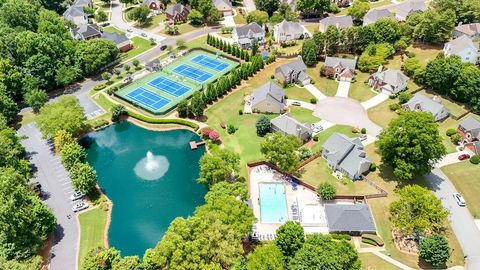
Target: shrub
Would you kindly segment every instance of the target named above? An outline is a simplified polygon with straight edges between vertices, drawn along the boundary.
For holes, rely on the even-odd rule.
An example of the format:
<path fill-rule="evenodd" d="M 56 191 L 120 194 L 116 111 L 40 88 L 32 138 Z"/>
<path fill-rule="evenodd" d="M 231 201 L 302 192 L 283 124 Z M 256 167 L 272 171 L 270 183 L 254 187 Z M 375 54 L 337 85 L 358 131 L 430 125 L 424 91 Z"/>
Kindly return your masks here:
<path fill-rule="evenodd" d="M 264 115 L 260 116 L 256 122 L 256 132 L 258 136 L 262 137 L 270 131 L 271 126 L 270 119 Z"/>
<path fill-rule="evenodd" d="M 272 79 L 276 78 L 275 77 L 273 74 L 269 77 Z"/>
<path fill-rule="evenodd" d="M 300 158 L 303 160 L 310 158 L 313 154 L 312 150 L 310 148 L 304 147 L 300 147 L 298 150 Z"/>
<path fill-rule="evenodd" d="M 451 251 L 449 246 L 448 241 L 444 236 L 440 235 L 432 235 L 422 238 L 420 241 L 420 257 L 425 261 L 435 267 L 443 265 L 447 262 L 450 256 Z"/>
<path fill-rule="evenodd" d="M 366 128 L 362 128 L 360 132 L 362 133 L 360 134 L 366 134 Z"/>
<path fill-rule="evenodd" d="M 459 144 L 457 143 L 461 140 L 461 136 L 459 134 L 455 134 L 450 137 L 452 143 L 455 144 Z"/>
<path fill-rule="evenodd" d="M 101 83 L 93 87 L 94 92 L 95 91 L 98 91 L 104 89 L 107 85 L 105 83 Z"/>
<path fill-rule="evenodd" d="M 448 130 L 447 128 L 446 135 L 450 137 L 453 135 L 457 134 L 457 131 L 455 129 L 451 128 L 449 128 Z"/>
<path fill-rule="evenodd" d="M 109 122 L 105 119 L 95 119 L 97 120 L 93 120 L 90 124 L 91 128 L 96 129 L 103 127 L 109 124 Z"/>
<path fill-rule="evenodd" d="M 369 170 L 372 172 L 376 171 L 377 167 L 377 165 L 376 164 L 372 162 L 370 166 Z"/>
<path fill-rule="evenodd" d="M 114 121 L 114 122 L 119 120 L 121 116 L 125 113 L 125 107 L 123 105 L 117 104 L 110 108 L 111 116 L 111 120 Z"/>
<path fill-rule="evenodd" d="M 363 239 L 371 241 L 375 244 L 373 245 L 382 246 L 384 245 L 384 244 L 383 240 L 378 236 L 373 234 L 363 234 L 362 237 L 362 242 L 365 240 Z"/>
<path fill-rule="evenodd" d="M 361 241 L 363 243 L 368 244 L 373 246 L 377 246 L 376 242 L 370 239 L 362 238 Z"/>
<path fill-rule="evenodd" d="M 230 134 L 234 134 L 236 131 L 236 127 L 234 125 L 230 124 L 227 126 L 227 133 Z"/>
<path fill-rule="evenodd" d="M 475 165 L 478 165 L 480 162 L 480 155 L 474 155 L 470 158 L 470 162 Z"/>
<path fill-rule="evenodd" d="M 403 92 L 399 94 L 399 102 L 400 104 L 404 104 L 408 102 L 411 98 L 411 94 L 407 92 Z"/>
<path fill-rule="evenodd" d="M 389 109 L 392 111 L 396 111 L 401 109 L 401 105 L 396 103 L 394 104 L 389 105 Z"/>
<path fill-rule="evenodd" d="M 240 114 L 238 115 L 243 115 L 243 110 L 241 109 L 239 109 L 238 113 Z"/>
<path fill-rule="evenodd" d="M 209 133 L 208 137 L 209 135 L 209 137 L 212 141 L 216 141 L 220 138 L 220 134 L 217 131 L 213 130 Z"/>
<path fill-rule="evenodd" d="M 343 240 L 350 241 L 352 237 L 350 235 L 346 234 L 330 234 L 331 238 L 337 240 Z"/>
<path fill-rule="evenodd" d="M 311 98 L 310 101 L 311 104 L 316 104 L 317 102 L 317 98 L 313 97 L 315 98 Z"/>
<path fill-rule="evenodd" d="M 129 116 L 142 121 L 153 124 L 176 124 L 186 126 L 191 128 L 195 130 L 195 131 L 198 130 L 199 126 L 195 123 L 186 120 L 180 119 L 165 119 L 153 118 L 141 115 L 134 112 L 128 111 L 125 113 Z"/>
<path fill-rule="evenodd" d="M 317 191 L 318 195 L 324 200 L 332 200 L 336 195 L 336 188 L 333 184 L 329 183 L 322 183 L 318 185 Z"/>
<path fill-rule="evenodd" d="M 319 140 L 318 135 L 314 135 L 316 136 L 313 136 L 313 141 L 317 142 Z"/>

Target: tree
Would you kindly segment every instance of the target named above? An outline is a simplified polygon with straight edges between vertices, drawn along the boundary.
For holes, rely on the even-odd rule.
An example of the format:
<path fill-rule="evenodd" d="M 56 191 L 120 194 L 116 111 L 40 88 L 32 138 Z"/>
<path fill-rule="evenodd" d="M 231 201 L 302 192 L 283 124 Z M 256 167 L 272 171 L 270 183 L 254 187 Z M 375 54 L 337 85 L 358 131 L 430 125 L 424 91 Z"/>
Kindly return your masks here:
<path fill-rule="evenodd" d="M 325 42 L 325 48 L 327 55 L 331 55 L 335 54 L 338 50 L 338 49 L 340 42 L 340 33 L 336 26 L 332 25 L 331 25 L 329 26 L 328 26 L 324 34 L 323 35 Z"/>
<path fill-rule="evenodd" d="M 295 22 L 298 22 L 299 18 L 297 12 L 293 11 L 290 5 L 286 3 L 282 2 L 281 2 L 277 11 L 272 15 L 270 19 L 270 23 L 275 24 L 277 24 L 284 20 Z"/>
<path fill-rule="evenodd" d="M 64 166 L 69 170 L 77 163 L 82 163 L 86 161 L 86 153 L 83 147 L 78 144 L 77 142 L 72 142 L 74 143 L 69 143 L 64 145 L 61 150 L 60 155 L 61 153 L 61 159 Z"/>
<path fill-rule="evenodd" d="M 324 200 L 331 200 L 335 198 L 336 194 L 336 188 L 333 184 L 326 182 L 319 184 L 317 191 L 318 195 Z"/>
<path fill-rule="evenodd" d="M 305 235 L 303 227 L 297 222 L 288 221 L 278 228 L 276 232 L 275 244 L 279 248 L 285 259 L 288 262 L 303 245 L 305 241 Z"/>
<path fill-rule="evenodd" d="M 475 101 L 477 101 L 480 96 L 480 69 L 476 66 L 472 64 L 463 64 L 462 69 L 454 84 L 454 86 L 451 90 L 449 94 L 456 100 L 463 102 L 468 102 L 475 105 Z"/>
<path fill-rule="evenodd" d="M 450 10 L 440 13 L 434 10 L 426 10 L 426 11 L 419 13 L 412 14 L 411 16 L 407 17 L 406 24 L 410 27 L 412 34 L 412 38 L 420 40 L 424 42 L 436 44 L 445 42 L 451 37 L 454 26 L 455 28 L 456 18 L 454 12 Z"/>
<path fill-rule="evenodd" d="M 259 45 L 258 40 L 254 39 L 252 42 L 251 47 L 252 56 L 256 55 L 258 53 Z"/>
<path fill-rule="evenodd" d="M 55 79 L 56 84 L 60 86 L 65 86 L 71 83 L 76 81 L 82 77 L 82 71 L 78 66 L 71 64 L 73 65 L 66 65 L 60 64 L 57 68 Z M 65 61 L 68 63 L 71 61 Z"/>
<path fill-rule="evenodd" d="M 449 213 L 442 205 L 441 202 L 432 192 L 425 188 L 415 185 L 408 185 L 398 190 L 399 199 L 390 204 L 390 219 L 394 228 L 401 233 L 406 234 L 420 233 L 422 235 L 429 235 L 433 233 L 439 233 L 444 232 Z"/>
<path fill-rule="evenodd" d="M 47 93 L 43 90 L 37 89 L 32 89 L 24 95 L 24 99 L 27 105 L 31 107 L 36 112 L 48 101 L 48 97 Z"/>
<path fill-rule="evenodd" d="M 85 121 L 86 119 L 83 108 L 81 107 L 77 98 L 70 96 L 65 96 L 60 98 L 59 98 L 57 102 L 47 104 L 40 109 L 40 113 L 36 118 L 36 123 L 45 138 L 54 136 L 58 130 L 62 130 L 66 131 L 75 136 L 79 135 L 80 131 L 85 127 Z"/>
<path fill-rule="evenodd" d="M 309 40 L 305 40 L 302 46 L 302 50 L 301 55 L 303 60 L 306 65 L 311 67 L 316 65 L 318 57 L 318 54 L 319 50 L 313 39 L 307 39 Z"/>
<path fill-rule="evenodd" d="M 0 82 L 0 115 L 3 115 L 7 121 L 8 122 L 12 122 L 15 118 L 17 114 L 19 111 L 17 104 L 8 96 L 2 91 L 2 87 L 4 89 L 5 85 L 4 87 Z"/>
<path fill-rule="evenodd" d="M 120 252 L 114 248 L 107 249 L 100 247 L 90 249 L 87 254 L 84 258 L 82 262 L 82 270 L 103 270 L 112 269 L 113 266 L 119 262 L 121 258 L 120 256 Z"/>
<path fill-rule="evenodd" d="M 188 116 L 188 100 L 184 99 L 185 100 L 180 101 L 177 106 L 177 110 L 178 114 L 179 117 L 183 118 Z"/>
<path fill-rule="evenodd" d="M 95 16 L 95 21 L 100 22 L 104 22 L 108 20 L 108 17 L 104 10 L 99 9 L 97 12 L 97 14 Z"/>
<path fill-rule="evenodd" d="M 441 266 L 445 265 L 448 260 L 450 256 L 450 250 L 447 239 L 443 235 L 436 235 L 428 236 L 420 239 L 420 257 L 425 261 L 431 265 L 435 267 Z"/>
<path fill-rule="evenodd" d="M 330 0 L 298 0 L 296 9 L 301 11 L 306 14 L 314 14 L 323 15 L 323 13 L 328 12 L 330 9 L 331 4 Z"/>
<path fill-rule="evenodd" d="M 101 75 L 102 79 L 107 81 L 108 82 L 110 81 L 111 75 L 109 72 L 103 72 Z"/>
<path fill-rule="evenodd" d="M 192 25 L 198 25 L 203 24 L 204 20 L 204 18 L 203 14 L 198 11 L 199 10 L 193 9 L 192 9 L 188 15 L 188 19 Z"/>
<path fill-rule="evenodd" d="M 234 179 L 240 168 L 240 163 L 239 165 L 240 158 L 238 154 L 230 150 L 226 149 L 222 149 L 211 153 L 213 154 L 205 153 L 199 161 L 200 165 L 200 176 L 197 182 L 210 186 L 223 181 L 230 181 Z"/>
<path fill-rule="evenodd" d="M 395 19 L 391 18 L 382 18 L 377 21 L 373 24 L 370 27 L 372 31 L 375 43 L 388 43 L 393 46 L 403 36 L 403 32 L 401 24 Z"/>
<path fill-rule="evenodd" d="M 283 270 L 284 268 L 283 256 L 281 252 L 278 247 L 272 244 L 267 244 L 256 248 L 253 253 L 249 256 L 247 264 L 247 270 Z"/>
<path fill-rule="evenodd" d="M 125 108 L 124 106 L 120 104 L 117 104 L 113 106 L 110 108 L 111 117 L 111 120 L 114 121 L 114 122 L 119 120 L 121 116 L 125 114 L 126 113 Z"/>
<path fill-rule="evenodd" d="M 135 67 L 135 68 L 139 67 L 140 63 L 141 62 L 137 59 L 134 59 L 132 62 L 132 63 Z"/>
<path fill-rule="evenodd" d="M 196 92 L 193 96 L 191 100 L 192 113 L 193 112 L 197 117 L 203 115 L 205 107 L 205 102 L 201 93 L 200 92 Z"/>
<path fill-rule="evenodd" d="M 370 10 L 370 6 L 368 2 L 362 1 L 356 0 L 358 1 L 353 1 L 353 3 L 348 9 L 347 15 L 352 16 L 354 20 L 359 22 L 363 20 L 363 18 L 368 11 Z"/>
<path fill-rule="evenodd" d="M 429 113 L 412 111 L 403 113 L 397 118 L 392 120 L 386 129 L 381 132 L 379 139 L 376 143 L 378 147 L 384 163 L 392 167 L 394 175 L 403 180 L 410 180 L 417 174 L 424 174 L 430 172 L 433 165 L 441 159 L 446 154 L 446 150 L 438 131 L 438 124 L 434 121 L 433 116 Z"/>
<path fill-rule="evenodd" d="M 256 125 L 256 129 L 257 135 L 262 137 L 268 133 L 269 132 L 270 132 L 271 125 L 270 120 L 267 116 L 263 115 L 257 119 Z"/>
<path fill-rule="evenodd" d="M 261 25 L 266 24 L 264 23 L 268 22 L 269 16 L 267 12 L 260 10 L 256 10 L 249 12 L 247 16 L 246 17 L 247 23 L 250 23 L 255 22 Z"/>
<path fill-rule="evenodd" d="M 128 18 L 141 24 L 145 24 L 149 19 L 148 15 L 150 14 L 150 10 L 148 6 L 146 4 L 142 4 L 139 6 L 134 8 L 129 12 L 127 14 Z"/>
<path fill-rule="evenodd" d="M 186 47 L 186 43 L 185 40 L 181 39 L 178 39 L 176 42 L 177 47 L 181 49 L 185 48 Z"/>
<path fill-rule="evenodd" d="M 255 5 L 258 10 L 267 12 L 270 17 L 278 8 L 280 4 L 280 1 L 278 0 L 255 0 Z"/>
<path fill-rule="evenodd" d="M 64 145 L 74 143 L 76 142 L 75 138 L 69 133 L 63 130 L 60 130 L 56 132 L 54 138 L 54 144 L 55 152 L 59 154 L 62 150 Z"/>
<path fill-rule="evenodd" d="M 437 91 L 441 94 L 448 94 L 450 90 L 454 88 L 455 81 L 456 81 L 462 71 L 462 66 L 461 59 L 457 56 L 448 57 L 444 57 L 443 54 L 439 54 L 435 59 L 428 62 L 426 66 L 425 71 L 423 75 L 423 81 L 426 86 L 431 88 Z"/>
<path fill-rule="evenodd" d="M 14 259 L 8 260 L 4 257 L 0 257 L 0 269 L 8 269 L 29 270 L 36 270 L 41 269 L 42 265 L 42 258 L 39 256 L 34 256 L 26 260 L 18 260 Z"/>
<path fill-rule="evenodd" d="M 0 84 L 1 82 L 0 91 L 2 92 L 7 96 L 12 99 L 17 100 L 21 98 L 23 92 L 24 92 L 22 80 L 23 76 L 19 68 L 13 64 L 10 60 L 6 59 L 0 59 Z"/>
<path fill-rule="evenodd" d="M 274 164 L 279 167 L 283 171 L 288 172 L 292 172 L 297 169 L 297 168 L 300 163 L 300 159 L 296 153 L 296 150 L 301 146 L 301 142 L 297 137 L 289 135 L 290 136 L 285 136 L 279 133 L 274 133 L 272 134 L 267 134 L 261 144 L 260 148 L 261 152 L 265 157 L 268 161 Z"/>
<path fill-rule="evenodd" d="M 96 172 L 88 163 L 84 163 L 76 162 L 70 169 L 70 179 L 71 177 L 73 187 L 77 190 L 81 191 L 85 193 L 89 193 L 94 190 L 95 190 L 97 182 L 97 177 Z"/>
<path fill-rule="evenodd" d="M 91 40 L 79 42 L 76 49 L 75 54 L 76 63 L 80 63 L 80 68 L 87 74 L 93 74 L 113 61 L 114 61 L 118 53 L 118 49 L 112 41 L 104 39 L 91 39 Z"/>
<path fill-rule="evenodd" d="M 114 263 L 112 269 L 113 270 L 142 270 L 141 263 L 140 259 L 136 256 L 128 256 L 121 258 L 119 261 Z"/>
<path fill-rule="evenodd" d="M 11 128 L 7 127 L 5 119 L 0 119 L 2 127 L 0 127 L 0 167 L 9 167 L 14 168 L 23 175 L 27 175 L 29 170 L 28 161 L 24 159 L 26 153 L 24 148 L 21 143 L 20 138 L 16 134 L 15 130 Z"/>
<path fill-rule="evenodd" d="M 358 62 L 358 66 L 361 71 L 365 72 L 378 69 L 379 66 L 384 64 L 388 61 L 386 59 L 393 55 L 395 51 L 394 47 L 388 43 L 384 43 L 380 44 L 374 44 L 368 45 L 364 52 L 360 55 Z"/>
<path fill-rule="evenodd" d="M 38 18 L 38 11 L 40 7 L 37 1 L 19 0 L 7 0 L 2 2 L 3 4 L 0 9 L 0 21 L 13 28 L 18 27 L 26 29 L 26 30 L 35 31 L 37 30 Z"/>

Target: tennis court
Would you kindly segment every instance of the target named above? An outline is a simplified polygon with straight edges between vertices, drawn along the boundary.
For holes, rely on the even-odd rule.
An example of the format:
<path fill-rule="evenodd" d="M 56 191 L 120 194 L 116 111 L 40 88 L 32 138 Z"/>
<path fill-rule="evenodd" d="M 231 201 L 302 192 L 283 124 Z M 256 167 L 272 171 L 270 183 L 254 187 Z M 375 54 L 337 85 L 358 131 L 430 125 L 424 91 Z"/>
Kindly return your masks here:
<path fill-rule="evenodd" d="M 167 78 L 163 76 L 160 76 L 147 83 L 149 84 L 149 85 L 174 96 L 177 97 L 181 96 L 189 91 L 192 88 L 183 85 Z"/>
<path fill-rule="evenodd" d="M 211 73 L 205 72 L 201 70 L 185 64 L 182 64 L 178 66 L 172 71 L 174 72 L 187 77 L 194 80 L 202 83 L 206 81 L 212 77 L 213 76 Z"/>
<path fill-rule="evenodd" d="M 142 87 L 139 87 L 127 94 L 126 97 L 127 97 L 136 102 L 142 105 L 152 109 L 154 110 L 158 110 L 169 103 L 171 101 L 146 89 Z"/>
<path fill-rule="evenodd" d="M 199 55 L 191 59 L 191 61 L 199 65 L 212 69 L 216 71 L 222 71 L 228 67 L 229 65 L 226 63 L 220 61 L 211 57 L 204 55 Z"/>

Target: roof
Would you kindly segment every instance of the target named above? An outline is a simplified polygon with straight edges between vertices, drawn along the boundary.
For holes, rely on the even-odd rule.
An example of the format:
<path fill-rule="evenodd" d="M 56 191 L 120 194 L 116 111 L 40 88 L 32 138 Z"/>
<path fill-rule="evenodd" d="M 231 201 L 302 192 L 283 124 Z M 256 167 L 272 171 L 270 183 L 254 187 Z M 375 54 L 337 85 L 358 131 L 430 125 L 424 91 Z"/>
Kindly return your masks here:
<path fill-rule="evenodd" d="M 305 71 L 307 67 L 301 58 L 298 59 L 298 60 L 288 63 L 276 68 L 275 73 L 279 71 L 285 75 L 288 74 L 293 71 Z"/>
<path fill-rule="evenodd" d="M 165 10 L 166 14 L 167 14 L 173 17 L 174 17 L 178 14 L 183 12 L 184 10 L 188 11 L 190 10 L 188 6 L 185 6 L 181 4 L 175 4 L 170 6 Z"/>
<path fill-rule="evenodd" d="M 396 5 L 392 5 L 385 8 L 394 13 L 399 17 L 403 19 L 404 18 L 413 13 L 419 11 L 424 11 L 428 9 L 427 5 L 425 4 L 425 0 L 410 0 Z"/>
<path fill-rule="evenodd" d="M 302 34 L 304 31 L 304 29 L 300 23 L 292 22 L 290 22 L 284 19 L 283 21 L 275 26 L 276 31 L 279 31 L 285 33 L 298 33 Z"/>
<path fill-rule="evenodd" d="M 125 34 L 121 34 L 108 32 L 103 32 L 102 37 L 106 39 L 110 40 L 117 45 L 119 45 L 128 41 L 129 43 L 130 41 Z"/>
<path fill-rule="evenodd" d="M 434 115 L 441 113 L 441 111 L 445 109 L 445 106 L 435 100 L 418 93 L 416 93 L 408 102 L 404 104 L 404 106 L 408 106 L 410 110 L 415 110 L 416 105 L 419 104 L 421 108 L 421 111 L 428 112 L 429 112 Z"/>
<path fill-rule="evenodd" d="M 444 50 L 444 51 L 446 55 L 457 54 L 466 49 L 471 49 L 477 51 L 479 50 L 479 43 L 477 42 L 473 42 L 473 40 L 467 36 L 463 35 L 449 42 L 445 43 Z"/>
<path fill-rule="evenodd" d="M 235 30 L 238 36 L 249 36 L 255 34 L 263 33 L 265 32 L 263 28 L 257 23 L 255 22 L 253 22 L 246 25 L 236 27 Z"/>
<path fill-rule="evenodd" d="M 231 8 L 232 8 L 232 2 L 229 0 L 214 0 L 213 2 L 214 6 L 218 8 L 218 6 L 220 6 L 222 4 L 226 5 Z"/>
<path fill-rule="evenodd" d="M 328 67 L 333 67 L 340 66 L 346 68 L 348 68 L 354 70 L 356 66 L 356 64 L 357 58 L 351 59 L 335 57 L 331 57 L 327 56 L 325 60 L 325 61 L 324 65 Z"/>
<path fill-rule="evenodd" d="M 459 25 L 454 28 L 455 30 L 469 36 L 474 36 L 480 34 L 480 23 L 472 23 L 470 24 L 465 24 Z"/>
<path fill-rule="evenodd" d="M 77 6 L 71 6 L 63 13 L 63 17 L 68 20 L 72 20 L 72 18 L 77 17 L 85 17 L 86 15 L 83 9 L 83 7 Z"/>
<path fill-rule="evenodd" d="M 91 0 L 77 0 L 71 5 L 73 6 L 84 7 L 89 6 L 93 6 L 93 1 Z"/>
<path fill-rule="evenodd" d="M 333 17 L 328 17 L 321 20 L 320 21 L 320 29 L 322 29 L 325 31 L 328 27 L 328 26 L 332 25 L 339 29 L 347 28 L 353 26 L 353 20 L 351 16 L 331 16 Z"/>
<path fill-rule="evenodd" d="M 466 131 L 470 131 L 471 132 L 473 137 L 476 138 L 480 139 L 480 120 L 472 116 L 465 118 L 462 122 L 458 125 Z"/>
<path fill-rule="evenodd" d="M 329 230 L 335 232 L 376 232 L 376 226 L 369 207 L 367 204 L 355 204 L 351 205 L 347 204 L 325 204 L 325 209 Z"/>
<path fill-rule="evenodd" d="M 151 61 L 150 61 L 145 64 L 145 67 L 151 67 L 155 66 L 160 65 L 160 61 L 159 59 L 155 59 Z"/>
<path fill-rule="evenodd" d="M 397 87 L 402 85 L 408 81 L 410 79 L 399 70 L 386 70 L 379 72 L 375 73 L 375 76 L 385 83 L 392 86 Z"/>
<path fill-rule="evenodd" d="M 72 29 L 73 36 L 76 37 L 80 37 L 80 39 L 87 39 L 94 36 L 103 34 L 99 31 L 97 24 L 81 24 L 76 28 Z"/>
<path fill-rule="evenodd" d="M 285 90 L 281 88 L 275 83 L 271 81 L 258 88 L 253 94 L 252 105 L 253 106 L 254 106 L 263 101 L 269 97 L 278 102 L 278 104 L 283 104 Z"/>
<path fill-rule="evenodd" d="M 278 129 L 286 134 L 297 136 L 297 135 L 311 132 L 310 128 L 304 125 L 299 122 L 288 113 L 279 116 L 271 120 L 271 125 L 276 127 Z"/>
<path fill-rule="evenodd" d="M 369 11 L 368 11 L 363 18 L 363 25 L 365 26 L 376 22 L 377 20 L 385 18 L 390 18 L 395 19 L 394 15 L 388 10 L 386 9 L 373 9 Z"/>

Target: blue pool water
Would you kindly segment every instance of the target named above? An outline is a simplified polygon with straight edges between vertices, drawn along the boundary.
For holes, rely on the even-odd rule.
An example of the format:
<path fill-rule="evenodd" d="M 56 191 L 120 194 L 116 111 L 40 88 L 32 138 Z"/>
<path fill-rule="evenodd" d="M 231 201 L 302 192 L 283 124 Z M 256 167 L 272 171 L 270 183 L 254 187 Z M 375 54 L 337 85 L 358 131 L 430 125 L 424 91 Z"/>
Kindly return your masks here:
<path fill-rule="evenodd" d="M 260 183 L 259 186 L 260 206 L 261 214 L 261 223 L 285 223 L 288 219 L 287 208 L 284 184 L 270 183 Z"/>

